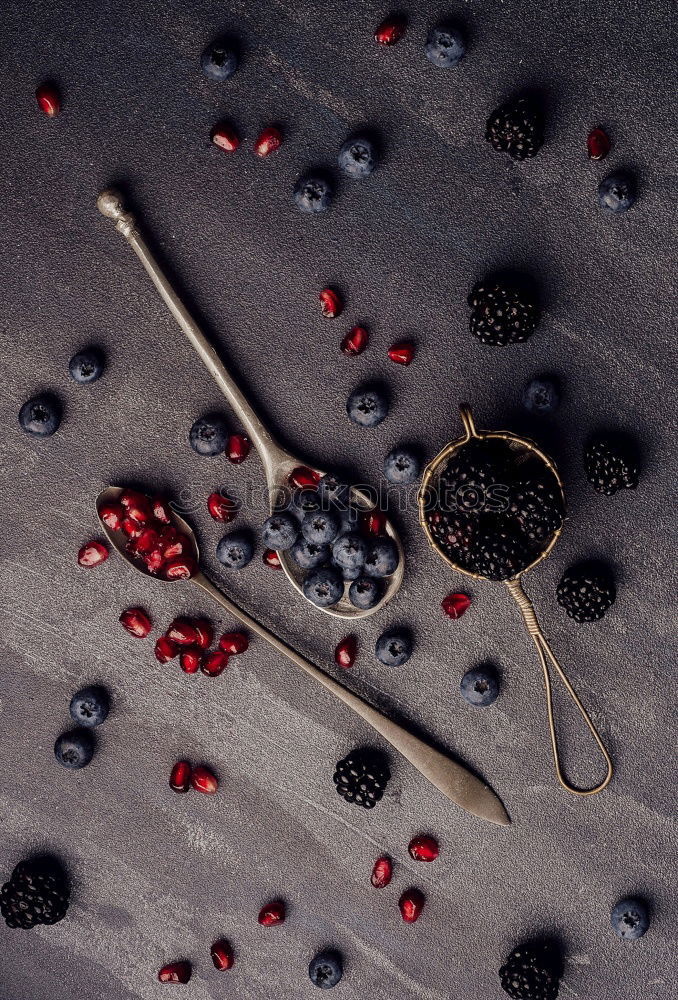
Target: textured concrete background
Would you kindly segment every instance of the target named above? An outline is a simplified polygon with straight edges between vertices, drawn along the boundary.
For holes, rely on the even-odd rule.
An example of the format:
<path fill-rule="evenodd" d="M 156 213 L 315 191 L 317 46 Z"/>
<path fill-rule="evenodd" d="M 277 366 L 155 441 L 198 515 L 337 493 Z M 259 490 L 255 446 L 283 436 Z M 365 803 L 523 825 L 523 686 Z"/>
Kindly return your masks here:
<path fill-rule="evenodd" d="M 319 946 L 338 946 L 347 959 L 337 998 L 498 998 L 497 967 L 515 942 L 538 930 L 558 935 L 567 953 L 562 997 L 650 1000 L 676 996 L 670 964 L 676 925 L 672 681 L 674 606 L 666 581 L 675 492 L 670 367 L 675 363 L 670 256 L 675 170 L 675 55 L 668 2 L 653 3 L 650 18 L 630 1 L 458 3 L 449 9 L 469 25 L 470 53 L 458 71 L 438 72 L 422 56 L 424 33 L 444 9 L 422 2 L 401 45 L 385 52 L 373 43 L 372 30 L 386 10 L 375 2 L 311 3 L 60 3 L 4 4 L 2 38 L 3 223 L 0 232 L 2 296 L 2 629 L 0 874 L 34 848 L 60 852 L 73 878 L 72 908 L 62 924 L 25 933 L 0 928 L 0 983 L 5 1000 L 159 998 L 158 966 L 184 956 L 196 965 L 188 997 L 310 997 L 306 965 Z M 328 669 L 343 626 L 304 605 L 259 561 L 227 580 L 212 555 L 219 533 L 203 503 L 216 485 L 238 493 L 262 480 L 257 457 L 238 468 L 194 456 L 185 439 L 194 417 L 223 403 L 127 247 L 95 210 L 96 192 L 113 181 L 124 182 L 166 262 L 190 294 L 192 305 L 282 438 L 327 466 L 343 463 L 367 481 L 378 481 L 384 451 L 400 440 L 419 441 L 430 456 L 459 431 L 456 404 L 470 399 L 480 425 L 528 432 L 555 455 L 567 483 L 570 517 L 554 554 L 526 580 L 551 640 L 605 736 L 618 768 L 611 788 L 588 801 L 570 797 L 554 782 L 536 657 L 505 590 L 456 579 L 428 550 L 411 509 L 400 520 L 410 559 L 398 601 L 359 628 L 363 652 L 347 682 L 379 704 L 405 714 L 488 778 L 514 818 L 508 830 L 483 824 L 450 804 L 397 758 L 386 798 L 371 815 L 344 804 L 331 789 L 332 764 L 350 748 L 371 739 L 369 730 L 259 641 L 215 682 L 155 663 L 151 643 L 131 640 L 116 622 L 122 607 L 141 603 L 161 628 L 178 612 L 208 613 L 218 627 L 231 625 L 188 586 L 160 587 L 135 575 L 118 559 L 87 573 L 74 563 L 78 545 L 97 532 L 93 500 L 104 482 L 158 483 L 194 510 L 208 568 L 235 598 Z M 468 336 L 465 297 L 473 279 L 500 264 L 524 266 L 539 275 L 548 309 L 531 342 L 504 350 L 486 349 Z M 381 130 L 384 167 L 363 185 L 342 181 L 333 211 L 318 219 L 301 218 L 289 204 L 293 180 L 307 164 L 331 164 L 346 133 L 367 123 Z M 535 161 L 518 166 L 489 150 L 481 135 L 488 110 L 522 84 L 543 87 L 549 107 L 546 147 Z M 606 424 L 627 429 L 641 441 L 645 465 L 638 493 L 600 498 L 583 479 L 580 455 L 586 433 Z M 73 690 L 91 680 L 109 685 L 115 704 L 92 765 L 78 774 L 60 770 L 51 756 Z M 555 584 L 566 565 L 588 555 L 603 555 L 616 567 L 619 599 L 603 622 L 574 625 L 555 603 Z M 346 393 L 366 377 L 383 377 L 392 389 L 392 415 L 373 433 L 351 426 L 342 412 Z M 30 440 L 15 424 L 20 402 L 43 387 L 59 392 L 66 411 L 60 432 L 49 441 Z M 203 80 L 197 62 L 205 42 L 226 27 L 243 40 L 243 67 L 225 86 Z M 638 170 L 640 201 L 624 218 L 605 218 L 595 206 L 597 181 L 618 165 Z M 520 392 L 527 379 L 544 370 L 561 376 L 565 398 L 556 419 L 537 424 L 521 416 Z M 608 925 L 610 905 L 631 891 L 652 900 L 652 930 L 633 947 L 617 942 Z M 223 779 L 217 797 L 174 796 L 166 786 L 169 768 L 178 755 L 210 763 Z M 501 668 L 503 695 L 488 711 L 471 710 L 457 694 L 462 671 L 490 657 Z M 416 653 L 405 667 L 390 671 L 375 662 L 370 648 L 385 625 L 403 621 L 416 630 Z M 103 345 L 110 361 L 106 376 L 90 390 L 73 385 L 65 372 L 69 356 L 89 341 Z M 575 778 L 594 774 L 598 765 L 580 724 L 565 710 L 560 723 Z M 222 115 L 234 119 L 250 142 L 230 158 L 209 145 L 209 129 Z M 64 113 L 48 122 L 33 105 L 36 83 L 51 76 L 63 87 Z M 270 121 L 282 122 L 287 142 L 270 161 L 254 161 L 250 140 Z M 347 326 L 360 320 L 372 329 L 371 349 L 358 359 L 344 359 L 336 346 Z M 422 830 L 440 837 L 442 857 L 430 868 L 408 861 L 405 845 Z M 316 292 L 328 281 L 345 289 L 348 311 L 333 324 L 319 318 Z M 425 889 L 429 904 L 417 925 L 403 926 L 395 902 L 410 883 Z M 607 163 L 592 166 L 584 155 L 585 134 L 596 124 L 608 126 L 615 146 Z M 209 944 L 223 934 L 236 945 L 237 968 L 220 976 L 210 967 Z M 398 862 L 392 886 L 379 894 L 368 886 L 372 861 L 384 849 Z M 461 585 L 475 600 L 463 621 L 443 622 L 438 602 Z M 266 930 L 255 923 L 261 902 L 280 895 L 290 904 L 285 926 Z M 413 367 L 399 370 L 384 358 L 387 345 L 406 335 L 420 345 Z M 254 525 L 264 515 L 261 501 L 241 518 Z"/>

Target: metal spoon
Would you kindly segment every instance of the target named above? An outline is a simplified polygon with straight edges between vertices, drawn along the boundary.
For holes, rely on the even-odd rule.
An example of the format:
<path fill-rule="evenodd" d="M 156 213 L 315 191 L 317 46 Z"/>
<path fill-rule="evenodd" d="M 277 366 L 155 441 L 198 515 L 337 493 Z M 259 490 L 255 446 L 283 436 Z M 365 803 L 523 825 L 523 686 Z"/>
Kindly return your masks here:
<path fill-rule="evenodd" d="M 488 786 L 463 766 L 427 744 L 395 722 L 387 718 L 358 696 L 348 690 L 301 655 L 231 601 L 199 570 L 190 580 L 253 632 L 271 645 L 355 712 L 411 763 L 421 774 L 447 797 L 472 814 L 499 825 L 508 825 L 510 820 L 502 802 Z M 96 504 L 102 527 L 113 547 L 134 569 L 156 581 L 178 584 L 186 581 L 168 581 L 153 575 L 126 550 L 128 538 L 122 531 L 114 531 L 107 526 L 99 514 L 102 505 L 117 502 L 123 491 L 122 487 L 109 486 L 99 494 Z M 192 554 L 199 566 L 199 549 L 192 527 L 174 512 L 173 517 L 176 527 L 190 539 L 193 549 Z"/>
<path fill-rule="evenodd" d="M 247 400 L 237 384 L 174 290 L 137 229 L 135 216 L 125 210 L 120 193 L 108 189 L 100 194 L 97 201 L 98 210 L 106 217 L 115 221 L 115 228 L 128 242 L 140 260 L 163 300 L 246 429 L 262 460 L 273 510 L 283 491 L 289 491 L 291 474 L 298 468 L 307 468 L 321 476 L 325 473 L 280 447 Z M 364 610 L 354 607 L 347 598 L 348 584 L 341 599 L 333 606 L 320 609 L 333 616 L 350 619 L 367 617 L 379 611 L 398 591 L 403 577 L 404 565 L 404 554 L 398 534 L 391 522 L 387 521 L 385 530 L 398 546 L 399 562 L 397 569 L 386 581 L 382 598 L 373 608 Z M 289 552 L 278 552 L 284 572 L 296 590 L 303 596 L 302 585 L 304 574 L 292 559 Z M 355 506 L 367 510 L 375 506 L 368 496 L 353 487 L 351 491 L 351 500 Z"/>

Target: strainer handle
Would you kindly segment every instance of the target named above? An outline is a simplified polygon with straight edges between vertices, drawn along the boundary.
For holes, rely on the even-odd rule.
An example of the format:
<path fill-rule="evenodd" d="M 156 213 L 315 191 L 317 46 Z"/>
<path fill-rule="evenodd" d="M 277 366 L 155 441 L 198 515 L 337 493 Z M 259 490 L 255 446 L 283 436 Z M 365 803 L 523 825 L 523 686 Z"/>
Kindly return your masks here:
<path fill-rule="evenodd" d="M 590 796 L 602 791 L 609 783 L 613 774 L 613 765 L 609 754 L 597 730 L 550 647 L 540 627 L 532 604 L 523 589 L 519 579 L 506 582 L 507 588 L 518 605 L 524 620 L 526 627 L 536 646 L 543 672 L 549 727 L 556 775 L 560 783 L 568 792 L 581 796 Z M 564 776 L 562 771 L 553 711 L 552 688 L 548 662 L 550 661 L 591 732 L 605 761 L 607 770 L 605 778 L 597 785 L 588 789 L 580 789 L 570 784 Z"/>

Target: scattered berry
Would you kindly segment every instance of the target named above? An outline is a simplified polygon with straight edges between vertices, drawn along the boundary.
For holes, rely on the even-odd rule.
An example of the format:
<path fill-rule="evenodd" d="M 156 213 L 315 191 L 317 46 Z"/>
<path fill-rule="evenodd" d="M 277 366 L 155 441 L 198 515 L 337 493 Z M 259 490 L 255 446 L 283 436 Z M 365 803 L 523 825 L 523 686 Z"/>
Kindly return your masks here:
<path fill-rule="evenodd" d="M 384 757 L 380 752 L 368 748 L 355 750 L 337 763 L 333 779 L 338 794 L 350 803 L 354 803 L 371 810 L 383 796 L 390 776 L 390 772 Z"/>
<path fill-rule="evenodd" d="M 73 695 L 69 705 L 69 711 L 71 716 L 76 723 L 86 728 L 93 728 L 102 724 L 107 718 L 110 708 L 110 699 L 105 689 L 99 686 L 91 685 L 81 689 Z"/>
<path fill-rule="evenodd" d="M 462 696 L 469 704 L 479 707 L 487 707 L 495 701 L 499 693 L 499 685 L 496 672 L 491 665 L 483 665 L 466 671 L 461 680 L 460 689 Z"/>
<path fill-rule="evenodd" d="M 76 383 L 83 384 L 91 384 L 100 378 L 104 370 L 104 359 L 101 351 L 96 348 L 89 348 L 76 354 L 70 359 L 69 366 L 69 372 L 71 377 Z"/>
<path fill-rule="evenodd" d="M 314 956 L 309 965 L 309 977 L 313 985 L 321 989 L 330 989 L 339 983 L 343 974 L 343 965 L 341 956 L 338 952 L 331 950 L 325 950 Z"/>
<path fill-rule="evenodd" d="M 205 76 L 216 81 L 225 81 L 235 73 L 239 62 L 236 49 L 228 38 L 217 38 L 206 47 L 201 56 L 201 67 Z"/>
<path fill-rule="evenodd" d="M 317 214 L 325 211 L 330 207 L 333 193 L 332 188 L 328 180 L 317 176 L 305 175 L 298 180 L 293 191 L 293 199 L 296 206 L 303 214 Z"/>
<path fill-rule="evenodd" d="M 190 780 L 191 788 L 206 795 L 214 795 L 218 789 L 218 781 L 214 774 L 207 768 L 203 766 L 198 766 L 192 769 Z"/>
<path fill-rule="evenodd" d="M 43 437 L 48 437 L 54 434 L 60 426 L 62 413 L 60 404 L 57 399 L 49 394 L 45 393 L 33 397 L 23 404 L 19 412 L 18 418 L 21 429 L 32 436 Z"/>
<path fill-rule="evenodd" d="M 120 503 L 126 511 L 127 515 L 139 523 L 144 524 L 151 521 L 153 516 L 151 505 L 149 499 L 142 493 L 136 490 L 126 489 L 120 494 Z"/>
<path fill-rule="evenodd" d="M 198 646 L 192 646 L 183 649 L 180 654 L 179 659 L 181 669 L 188 674 L 195 674 L 199 669 L 202 662 L 203 650 Z"/>
<path fill-rule="evenodd" d="M 68 769 L 78 770 L 88 765 L 93 757 L 94 745 L 91 733 L 86 729 L 78 728 L 60 735 L 55 742 L 54 749 L 55 758 L 62 766 Z"/>
<path fill-rule="evenodd" d="M 158 979 L 160 983 L 187 984 L 191 977 L 192 968 L 190 963 L 186 961 L 180 961 L 164 965 L 158 972 Z"/>
<path fill-rule="evenodd" d="M 370 175 L 375 169 L 377 162 L 376 150 L 371 140 L 364 136 L 360 136 L 347 140 L 342 146 L 338 155 L 338 166 L 348 176 L 354 179 L 361 179 Z"/>
<path fill-rule="evenodd" d="M 256 140 L 254 146 L 254 151 L 256 155 L 262 158 L 267 157 L 281 146 L 283 139 L 280 130 L 274 127 L 268 127 L 262 131 Z"/>
<path fill-rule="evenodd" d="M 413 342 L 409 341 L 404 341 L 393 344 L 388 350 L 388 356 L 393 362 L 402 366 L 408 366 L 413 360 L 415 353 L 415 346 Z"/>
<path fill-rule="evenodd" d="M 221 122 L 212 129 L 210 137 L 213 144 L 220 149 L 230 153 L 234 152 L 239 148 L 241 141 L 235 129 L 228 123 Z"/>
<path fill-rule="evenodd" d="M 196 630 L 192 624 L 185 619 L 178 618 L 173 620 L 166 632 L 166 636 L 175 643 L 181 646 L 195 645 L 199 639 Z"/>
<path fill-rule="evenodd" d="M 384 476 L 391 483 L 395 485 L 410 485 L 418 479 L 421 471 L 421 462 L 416 450 L 407 445 L 400 445 L 393 448 L 386 456 L 384 460 Z"/>
<path fill-rule="evenodd" d="M 514 948 L 499 971 L 502 989 L 514 1000 L 557 1000 L 561 962 L 552 944 L 541 942 L 531 942 Z"/>
<path fill-rule="evenodd" d="M 421 891 L 415 888 L 411 888 L 403 892 L 399 900 L 399 907 L 403 921 L 407 923 L 413 923 L 417 921 L 422 911 L 425 904 L 425 896 Z"/>
<path fill-rule="evenodd" d="M 292 471 L 289 476 L 289 481 L 291 485 L 300 488 L 308 487 L 309 488 L 316 488 L 321 478 L 321 474 L 307 467 L 299 466 Z"/>
<path fill-rule="evenodd" d="M 376 42 L 385 46 L 392 46 L 402 39 L 406 31 L 407 23 L 405 17 L 396 13 L 390 15 L 382 21 L 375 31 L 374 37 Z"/>
<path fill-rule="evenodd" d="M 163 571 L 166 579 L 171 580 L 179 580 L 188 579 L 196 575 L 198 568 L 196 561 L 192 556 L 186 555 L 169 560 L 165 565 Z"/>
<path fill-rule="evenodd" d="M 352 392 L 347 401 L 346 408 L 349 418 L 359 426 L 371 428 L 379 425 L 388 415 L 388 403 L 384 393 L 378 386 L 362 386 Z"/>
<path fill-rule="evenodd" d="M 165 636 L 161 636 L 156 641 L 154 648 L 154 654 L 157 661 L 163 664 L 176 657 L 179 653 L 179 647 L 172 639 Z"/>
<path fill-rule="evenodd" d="M 382 634 L 377 640 L 375 646 L 375 655 L 380 662 L 387 666 L 394 667 L 402 665 L 410 659 L 413 646 L 411 636 L 406 630 L 398 629 L 390 629 Z"/>
<path fill-rule="evenodd" d="M 258 917 L 258 922 L 263 926 L 271 926 L 284 922 L 286 915 L 286 911 L 285 904 L 281 901 L 272 901 L 261 908 Z"/>
<path fill-rule="evenodd" d="M 458 65 L 466 53 L 466 45 L 462 34 L 457 26 L 449 24 L 441 24 L 430 29 L 425 45 L 426 56 L 433 65 L 439 68 L 452 68 Z"/>
<path fill-rule="evenodd" d="M 376 606 L 381 598 L 383 592 L 383 588 L 381 582 L 373 577 L 363 576 L 358 576 L 351 584 L 349 588 L 349 599 L 352 605 L 361 610 L 369 610 Z"/>
<path fill-rule="evenodd" d="M 334 655 L 335 662 L 341 667 L 345 669 L 351 668 L 354 664 L 356 659 L 358 647 L 357 637 L 350 635 L 340 641 L 335 648 Z"/>
<path fill-rule="evenodd" d="M 229 661 L 228 655 L 222 650 L 218 650 L 206 654 L 203 659 L 200 668 L 201 672 L 206 676 L 212 677 L 219 676 L 225 669 Z"/>
<path fill-rule="evenodd" d="M 451 593 L 445 597 L 441 604 L 444 613 L 451 619 L 455 620 L 461 617 L 468 609 L 471 603 L 471 599 L 467 594 L 461 593 Z"/>
<path fill-rule="evenodd" d="M 150 620 L 147 615 L 141 608 L 136 607 L 124 610 L 120 616 L 119 620 L 123 626 L 132 636 L 140 638 L 146 638 L 149 634 L 152 628 Z"/>
<path fill-rule="evenodd" d="M 599 493 L 610 496 L 622 489 L 637 489 L 639 479 L 638 464 L 634 446 L 621 436 L 610 434 L 599 434 L 589 440 L 584 451 L 584 465 L 587 479 Z"/>
<path fill-rule="evenodd" d="M 65 871 L 55 859 L 45 856 L 23 860 L 16 865 L 9 879 L 0 890 L 0 911 L 8 927 L 12 929 L 30 929 L 39 924 L 53 925 L 63 919 L 66 914 L 69 903 L 69 890 Z"/>
<path fill-rule="evenodd" d="M 369 338 L 369 334 L 366 328 L 362 326 L 354 326 L 343 338 L 340 345 L 342 352 L 348 356 L 357 356 L 363 353 L 368 344 Z"/>
<path fill-rule="evenodd" d="M 190 781 L 192 770 L 190 764 L 185 761 L 178 761 L 174 765 L 170 774 L 169 783 L 170 788 L 174 791 L 181 794 L 188 792 L 190 787 Z"/>
<path fill-rule="evenodd" d="M 214 635 L 214 631 L 210 623 L 205 619 L 194 619 L 192 623 L 197 637 L 196 641 L 198 646 L 202 651 L 208 649 L 212 642 Z"/>
<path fill-rule="evenodd" d="M 606 132 L 601 128 L 594 128 L 589 134 L 587 138 L 587 148 L 589 159 L 596 161 L 605 159 L 610 151 L 611 147 L 611 142 Z"/>
<path fill-rule="evenodd" d="M 643 936 L 649 928 L 649 917 L 647 908 L 641 899 L 634 898 L 625 898 L 616 904 L 611 912 L 611 925 L 616 934 L 624 940 L 633 941 Z"/>
<path fill-rule="evenodd" d="M 209 495 L 207 502 L 208 509 L 211 516 L 214 520 L 224 523 L 229 523 L 235 518 L 238 510 L 238 506 L 235 502 L 225 495 L 219 492 L 214 492 Z"/>
<path fill-rule="evenodd" d="M 526 341 L 534 332 L 540 320 L 540 311 L 536 296 L 527 281 L 513 277 L 499 276 L 477 282 L 468 297 L 468 303 L 472 310 L 469 323 L 471 333 L 482 343 L 494 346 L 503 346 Z"/>
<path fill-rule="evenodd" d="M 194 451 L 202 456 L 211 457 L 221 454 L 225 451 L 229 437 L 226 422 L 220 414 L 211 414 L 195 420 L 189 432 L 189 442 Z"/>
<path fill-rule="evenodd" d="M 277 570 L 282 569 L 281 561 L 276 551 L 271 549 L 265 549 L 262 555 L 262 561 L 271 568 Z"/>
<path fill-rule="evenodd" d="M 119 531 L 122 527 L 122 521 L 125 515 L 125 511 L 121 504 L 117 503 L 103 504 L 99 509 L 99 516 L 103 523 L 113 531 Z"/>
<path fill-rule="evenodd" d="M 284 551 L 291 548 L 299 535 L 299 525 L 297 520 L 290 512 L 282 511 L 269 516 L 264 523 L 262 529 L 262 538 L 266 546 L 274 549 L 279 552 Z"/>
<path fill-rule="evenodd" d="M 598 190 L 599 207 L 614 214 L 622 214 L 629 210 L 636 201 L 636 182 L 633 176 L 624 172 L 615 172 L 604 179 L 600 184 Z"/>
<path fill-rule="evenodd" d="M 228 941 L 221 939 L 216 942 L 211 946 L 210 955 L 215 968 L 220 971 L 226 971 L 232 968 L 234 964 L 234 960 L 233 951 Z"/>
<path fill-rule="evenodd" d="M 232 532 L 223 537 L 217 545 L 216 554 L 218 560 L 228 569 L 239 570 L 250 562 L 254 553 L 254 546 L 249 532 L 241 530 Z"/>
<path fill-rule="evenodd" d="M 598 561 L 593 560 L 580 563 L 568 569 L 563 575 L 558 585 L 556 593 L 558 602 L 565 610 L 568 616 L 579 622 L 592 622 L 602 618 L 615 600 L 616 590 L 613 577 L 608 567 Z"/>
<path fill-rule="evenodd" d="M 521 161 L 535 156 L 544 143 L 544 124 L 542 110 L 529 98 L 523 97 L 502 105 L 493 112 L 487 120 L 485 136 L 488 142 L 498 151 L 507 152 L 512 159 Z"/>
<path fill-rule="evenodd" d="M 543 377 L 532 379 L 524 389 L 522 400 L 524 408 L 530 413 L 538 415 L 549 415 L 556 411 L 560 402 L 560 394 L 558 386 L 554 380 Z"/>
<path fill-rule="evenodd" d="M 367 576 L 379 578 L 391 576 L 397 568 L 399 561 L 399 552 L 396 543 L 388 536 L 379 536 L 368 542 L 364 563 L 364 571 Z"/>
<path fill-rule="evenodd" d="M 245 461 L 251 450 L 251 443 L 245 434 L 238 433 L 229 435 L 227 449 L 227 456 L 230 462 L 237 465 Z"/>
<path fill-rule="evenodd" d="M 339 572 L 334 567 L 324 567 L 311 571 L 306 577 L 302 586 L 304 596 L 315 605 L 322 608 L 331 606 L 337 603 L 343 594 L 343 581 Z"/>
<path fill-rule="evenodd" d="M 436 840 L 430 836 L 422 835 L 412 839 L 408 847 L 408 851 L 410 855 L 414 860 L 429 863 L 435 861 L 439 855 L 439 846 Z"/>
<path fill-rule="evenodd" d="M 153 517 L 163 525 L 170 525 L 172 522 L 172 512 L 168 503 L 163 497 L 156 496 L 151 499 L 151 508 Z"/>
<path fill-rule="evenodd" d="M 59 113 L 61 109 L 61 99 L 58 89 L 52 84 L 46 83 L 39 86 L 36 91 L 36 98 L 39 108 L 49 117 L 56 117 Z"/>
<path fill-rule="evenodd" d="M 377 859 L 374 865 L 371 877 L 371 883 L 374 888 L 384 888 L 391 882 L 393 873 L 393 863 L 390 857 L 384 855 Z"/>
<path fill-rule="evenodd" d="M 343 301 L 337 292 L 330 288 L 325 288 L 320 291 L 319 297 L 322 316 L 326 318 L 335 318 L 339 316 L 343 310 Z"/>
<path fill-rule="evenodd" d="M 222 635 L 219 644 L 220 649 L 228 654 L 233 655 L 241 654 L 247 650 L 249 646 L 249 640 L 247 635 L 242 632 L 230 632 Z"/>
<path fill-rule="evenodd" d="M 99 565 L 105 561 L 109 555 L 109 550 L 105 545 L 97 541 L 91 541 L 82 546 L 79 551 L 77 560 L 79 565 L 84 567 L 89 568 Z"/>

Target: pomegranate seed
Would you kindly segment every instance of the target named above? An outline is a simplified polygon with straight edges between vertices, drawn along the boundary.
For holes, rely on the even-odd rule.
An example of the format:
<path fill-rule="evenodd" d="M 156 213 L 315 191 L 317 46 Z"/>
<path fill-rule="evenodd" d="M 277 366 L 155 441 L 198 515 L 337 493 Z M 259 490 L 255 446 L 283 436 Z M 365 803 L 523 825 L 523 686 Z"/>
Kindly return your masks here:
<path fill-rule="evenodd" d="M 125 509 L 128 516 L 132 518 L 136 521 L 144 524 L 152 520 L 153 515 L 149 499 L 143 494 L 134 490 L 124 490 L 120 497 L 120 502 Z"/>
<path fill-rule="evenodd" d="M 608 135 L 603 129 L 598 127 L 592 130 L 587 138 L 587 145 L 588 155 L 591 160 L 598 161 L 606 158 L 610 151 L 611 147 L 611 142 Z"/>
<path fill-rule="evenodd" d="M 195 559 L 191 556 L 186 555 L 168 561 L 164 568 L 164 575 L 167 580 L 177 580 L 188 579 L 192 577 L 197 573 L 198 567 Z"/>
<path fill-rule="evenodd" d="M 151 527 L 148 527 L 143 529 L 133 542 L 134 551 L 140 555 L 146 555 L 158 548 L 159 542 L 159 534 L 157 530 Z"/>
<path fill-rule="evenodd" d="M 274 901 L 265 905 L 260 911 L 258 917 L 258 922 L 263 926 L 270 926 L 284 922 L 286 914 L 285 905 L 282 901 Z"/>
<path fill-rule="evenodd" d="M 407 24 L 406 19 L 402 16 L 398 14 L 392 14 L 385 18 L 380 24 L 375 31 L 375 41 L 380 44 L 386 46 L 390 46 L 395 44 L 402 39 L 405 33 Z"/>
<path fill-rule="evenodd" d="M 341 348 L 342 352 L 349 356 L 356 356 L 361 354 L 366 349 L 369 339 L 368 331 L 363 326 L 354 326 L 345 336 L 341 342 Z"/>
<path fill-rule="evenodd" d="M 289 474 L 289 480 L 291 484 L 297 487 L 303 487 L 316 488 L 321 478 L 321 474 L 307 467 L 301 466 L 296 468 Z"/>
<path fill-rule="evenodd" d="M 416 861 L 429 862 L 435 861 L 439 855 L 439 847 L 437 842 L 432 836 L 419 836 L 412 839 L 409 845 L 408 850 L 411 857 Z"/>
<path fill-rule="evenodd" d="M 123 531 L 128 537 L 133 539 L 137 537 L 143 529 L 141 525 L 135 520 L 128 516 L 124 516 L 121 526 Z"/>
<path fill-rule="evenodd" d="M 271 549 L 266 549 L 262 555 L 262 559 L 265 564 L 274 569 L 281 569 L 282 567 L 280 559 L 277 552 Z"/>
<path fill-rule="evenodd" d="M 227 458 L 234 464 L 241 464 L 247 457 L 251 448 L 251 443 L 245 434 L 237 433 L 229 436 L 227 451 Z"/>
<path fill-rule="evenodd" d="M 143 559 L 150 573 L 155 574 L 159 572 L 165 560 L 165 558 L 162 552 L 158 547 L 144 556 Z"/>
<path fill-rule="evenodd" d="M 234 963 L 233 951 L 228 941 L 222 939 L 216 942 L 211 946 L 210 953 L 215 968 L 220 971 L 225 971 L 231 969 Z"/>
<path fill-rule="evenodd" d="M 229 660 L 229 656 L 224 652 L 219 650 L 206 654 L 200 667 L 201 672 L 207 676 L 214 677 L 220 675 L 224 670 L 228 664 Z"/>
<path fill-rule="evenodd" d="M 120 504 L 128 511 L 131 505 L 143 504 L 148 498 L 140 491 L 131 489 L 124 489 L 119 498 Z"/>
<path fill-rule="evenodd" d="M 411 923 L 416 922 L 421 913 L 425 903 L 425 897 L 421 891 L 415 888 L 410 888 L 401 895 L 398 905 L 404 922 Z"/>
<path fill-rule="evenodd" d="M 121 504 L 117 503 L 103 504 L 99 509 L 99 515 L 104 524 L 113 531 L 119 531 L 122 527 L 122 522 L 125 515 L 125 511 Z"/>
<path fill-rule="evenodd" d="M 156 520 L 164 524 L 171 524 L 172 520 L 171 510 L 166 500 L 161 497 L 154 497 L 151 502 L 152 513 Z"/>
<path fill-rule="evenodd" d="M 39 108 L 49 117 L 55 117 L 59 112 L 61 108 L 61 102 L 60 95 L 56 87 L 50 84 L 43 84 L 36 89 L 36 97 Z"/>
<path fill-rule="evenodd" d="M 192 623 L 197 636 L 197 645 L 203 651 L 209 648 L 212 642 L 214 635 L 214 631 L 210 623 L 204 619 L 195 619 Z"/>
<path fill-rule="evenodd" d="M 150 620 L 146 613 L 141 608 L 135 607 L 123 611 L 119 619 L 124 628 L 134 637 L 145 638 L 148 636 L 152 628 Z"/>
<path fill-rule="evenodd" d="M 334 655 L 335 661 L 338 665 L 345 669 L 349 669 L 354 665 L 357 653 L 358 644 L 355 636 L 350 635 L 339 642 L 335 649 Z"/>
<path fill-rule="evenodd" d="M 190 780 L 191 785 L 193 789 L 204 794 L 211 795 L 215 794 L 218 788 L 218 781 L 214 774 L 207 768 L 203 766 L 198 766 L 193 769 Z"/>
<path fill-rule="evenodd" d="M 392 881 L 393 867 L 392 859 L 385 855 L 377 859 L 374 865 L 371 877 L 371 883 L 374 888 L 384 888 Z"/>
<path fill-rule="evenodd" d="M 254 151 L 256 155 L 262 158 L 267 157 L 278 149 L 282 143 L 283 139 L 281 132 L 276 127 L 268 127 L 262 131 L 256 140 L 254 146 Z"/>
<path fill-rule="evenodd" d="M 154 654 L 159 663 L 165 663 L 177 656 L 179 652 L 179 648 L 175 642 L 166 636 L 161 636 L 156 641 L 154 649 Z"/>
<path fill-rule="evenodd" d="M 379 535 L 384 534 L 386 529 L 387 519 L 385 512 L 375 509 L 367 512 L 362 515 L 362 527 L 364 531 L 370 534 Z"/>
<path fill-rule="evenodd" d="M 213 492 L 208 497 L 207 504 L 209 512 L 213 519 L 220 522 L 228 523 L 236 517 L 238 507 L 236 503 L 228 497 L 218 492 Z"/>
<path fill-rule="evenodd" d="M 190 539 L 184 534 L 179 532 L 172 526 L 168 526 L 161 530 L 159 538 L 159 546 L 163 554 L 166 559 L 174 559 L 180 556 L 192 553 L 192 547 Z"/>
<path fill-rule="evenodd" d="M 195 674 L 199 669 L 202 660 L 203 650 L 198 646 L 194 646 L 184 649 L 180 654 L 180 665 L 182 670 L 188 674 Z"/>
<path fill-rule="evenodd" d="M 329 318 L 335 318 L 340 315 L 343 310 L 343 302 L 340 296 L 332 288 L 324 288 L 319 295 L 322 317 Z"/>
<path fill-rule="evenodd" d="M 172 790 L 178 793 L 184 793 L 188 792 L 190 787 L 191 767 L 189 763 L 185 761 L 179 761 L 173 766 L 169 780 L 169 785 Z"/>
<path fill-rule="evenodd" d="M 441 604 L 442 609 L 447 616 L 454 620 L 458 619 L 467 611 L 471 604 L 471 600 L 469 596 L 463 593 L 451 593 L 445 597 Z"/>
<path fill-rule="evenodd" d="M 82 546 L 78 553 L 78 565 L 89 568 L 99 565 L 109 557 L 109 549 L 99 541 L 91 541 Z"/>
<path fill-rule="evenodd" d="M 249 643 L 248 636 L 242 632 L 231 632 L 223 635 L 219 642 L 220 649 L 226 653 L 234 655 L 242 653 L 247 650 Z"/>
<path fill-rule="evenodd" d="M 211 133 L 211 140 L 213 144 L 222 150 L 230 153 L 236 151 L 240 145 L 240 139 L 236 131 L 230 125 L 221 123 L 214 127 Z"/>
<path fill-rule="evenodd" d="M 394 363 L 405 366 L 410 364 L 414 357 L 415 351 L 415 345 L 411 342 L 407 341 L 397 343 L 391 346 L 388 350 L 388 356 Z"/>
<path fill-rule="evenodd" d="M 192 968 L 190 963 L 186 961 L 179 961 L 173 963 L 167 964 L 160 969 L 158 973 L 158 980 L 162 983 L 187 984 L 191 977 Z"/>
<path fill-rule="evenodd" d="M 178 618 L 172 621 L 165 634 L 169 638 L 179 645 L 193 645 L 197 644 L 198 638 L 197 632 L 194 626 L 189 622 L 184 619 Z"/>

